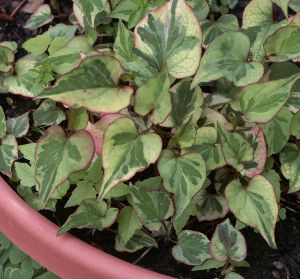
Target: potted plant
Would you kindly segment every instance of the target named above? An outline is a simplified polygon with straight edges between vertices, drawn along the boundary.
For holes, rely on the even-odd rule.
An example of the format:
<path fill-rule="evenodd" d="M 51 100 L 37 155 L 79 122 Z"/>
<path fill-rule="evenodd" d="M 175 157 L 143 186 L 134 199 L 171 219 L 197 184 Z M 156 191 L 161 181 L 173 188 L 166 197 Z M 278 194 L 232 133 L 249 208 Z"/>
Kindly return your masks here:
<path fill-rule="evenodd" d="M 172 244 L 172 254 L 176 261 L 190 266 L 194 272 L 216 268 L 219 278 L 244 278 L 235 271 L 239 266 L 248 266 L 246 240 L 241 231 L 245 226 L 255 229 L 271 248 L 276 249 L 275 224 L 284 217 L 286 210 L 280 198 L 299 191 L 300 137 L 300 71 L 297 65 L 300 54 L 300 39 L 299 8 L 296 4 L 282 1 L 248 1 L 241 18 L 226 13 L 236 5 L 236 1 L 221 1 L 223 5 L 217 5 L 217 1 L 170 0 L 149 2 L 132 0 L 116 1 L 73 0 L 73 14 L 68 14 L 68 25 L 60 22 L 60 18 L 67 18 L 59 11 L 59 2 L 38 6 L 24 26 L 36 33 L 20 46 L 27 52 L 24 56 L 18 54 L 18 45 L 12 41 L 0 42 L 0 90 L 3 94 L 0 112 L 0 170 L 6 180 L 0 179 L 0 230 L 19 247 L 51 271 L 64 278 L 164 278 L 168 277 L 125 262 L 101 251 L 105 242 L 95 242 L 95 235 L 110 235 L 114 240 L 114 247 L 119 253 L 144 251 L 137 262 L 159 243 Z M 203 223 L 211 225 L 213 231 L 197 229 Z M 88 244 L 67 233 L 71 230 Z M 288 7 L 295 11 L 288 14 Z"/>

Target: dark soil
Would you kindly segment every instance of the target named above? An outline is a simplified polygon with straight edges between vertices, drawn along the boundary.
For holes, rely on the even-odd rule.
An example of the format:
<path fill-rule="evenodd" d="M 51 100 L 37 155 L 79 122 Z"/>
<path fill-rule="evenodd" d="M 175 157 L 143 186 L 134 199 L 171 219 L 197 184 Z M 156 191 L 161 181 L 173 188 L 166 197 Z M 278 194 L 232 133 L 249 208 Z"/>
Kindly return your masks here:
<path fill-rule="evenodd" d="M 300 213 L 295 213 L 288 210 L 286 220 L 277 223 L 276 232 L 276 241 L 278 246 L 277 250 L 271 249 L 260 235 L 250 228 L 243 229 L 242 232 L 246 239 L 248 247 L 248 255 L 246 260 L 250 263 L 251 268 L 236 268 L 237 272 L 241 274 L 247 279 L 300 279 Z M 115 227 L 109 230 L 101 232 L 96 232 L 93 236 L 90 230 L 73 230 L 72 233 L 87 242 L 113 255 L 132 263 L 138 260 L 138 265 L 177 278 L 194 278 L 211 279 L 220 277 L 220 271 L 213 271 L 191 272 L 191 267 L 176 262 L 172 255 L 171 250 L 174 244 L 160 240 L 158 244 L 160 249 L 153 248 L 143 257 L 139 259 L 145 250 L 140 251 L 132 254 L 119 253 L 114 250 Z M 0 41 L 11 40 L 15 41 L 20 45 L 27 39 L 35 35 L 37 33 L 21 28 L 30 15 L 20 11 L 12 18 L 9 17 L 16 7 L 11 5 L 19 1 L 4 0 L 0 0 Z M 14 104 L 13 109 L 8 107 L 5 101 L 5 98 L 1 98 L 0 104 L 10 111 L 11 117 L 18 115 L 30 108 L 32 102 L 20 97 L 13 96 Z M 221 222 L 221 220 L 214 222 L 193 222 L 189 228 L 205 233 L 210 238 L 217 223 Z M 63 212 L 64 215 L 54 216 L 53 213 L 45 212 L 41 212 L 54 222 L 60 225 L 65 221 L 67 217 L 74 209 L 62 210 L 64 205 L 62 200 L 58 205 L 58 212 Z M 69 13 L 71 5 L 71 0 L 66 1 L 58 1 L 60 15 Z M 239 1 L 239 3 L 233 12 L 240 19 L 245 6 L 250 1 Z M 275 9 L 275 15 L 277 18 L 282 15 Z M 19 57 L 24 54 L 20 48 Z M 59 20 L 66 20 L 63 16 Z"/>

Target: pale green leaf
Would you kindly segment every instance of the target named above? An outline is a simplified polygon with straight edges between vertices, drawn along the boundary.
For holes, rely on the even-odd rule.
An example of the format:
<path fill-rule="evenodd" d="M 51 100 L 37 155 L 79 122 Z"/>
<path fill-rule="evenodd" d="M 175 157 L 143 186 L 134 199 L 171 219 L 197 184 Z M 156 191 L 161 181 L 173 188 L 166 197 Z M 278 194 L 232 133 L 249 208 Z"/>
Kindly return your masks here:
<path fill-rule="evenodd" d="M 34 12 L 26 23 L 24 27 L 25 28 L 27 28 L 31 30 L 34 30 L 38 28 L 51 22 L 54 18 L 54 17 L 51 13 L 51 9 L 49 5 L 47 4 L 45 4 L 41 6 Z"/>
<path fill-rule="evenodd" d="M 217 226 L 211 240 L 211 254 L 214 259 L 220 262 L 228 261 L 232 261 L 239 262 L 245 259 L 247 254 L 247 250 L 246 241 L 243 235 L 231 225 L 229 219 L 226 220 L 219 224 Z"/>
<path fill-rule="evenodd" d="M 279 6 L 285 15 L 287 18 L 288 16 L 288 8 L 290 0 L 271 0 L 278 6 Z"/>
<path fill-rule="evenodd" d="M 223 267 L 225 264 L 225 262 L 219 262 L 213 259 L 209 259 L 207 260 L 202 264 L 193 268 L 192 271 L 199 271 L 213 269 L 217 269 Z"/>
<path fill-rule="evenodd" d="M 71 72 L 61 77 L 53 87 L 46 90 L 41 94 L 40 93 L 39 98 L 49 98 L 55 101 L 61 102 L 66 105 L 77 107 L 84 107 L 91 111 L 97 112 L 108 113 L 118 112 L 129 105 L 131 95 L 133 92 L 132 88 L 127 86 L 122 87 L 118 87 L 119 77 L 123 72 L 121 67 L 117 60 L 109 56 L 96 56 L 85 59 L 80 65 L 80 66 Z"/>
<path fill-rule="evenodd" d="M 295 82 L 299 79 L 300 75 L 298 74 L 282 79 L 255 84 L 250 85 L 246 87 L 242 90 L 240 100 L 239 98 L 240 107 L 236 109 L 242 112 L 245 120 L 251 122 L 265 123 L 271 120 L 280 110 L 288 99 L 289 98 L 291 89 Z"/>
<path fill-rule="evenodd" d="M 47 51 L 48 48 L 51 42 L 51 37 L 49 34 L 45 33 L 41 35 L 39 35 L 26 41 L 22 46 L 26 51 L 34 55 L 40 55 Z"/>
<path fill-rule="evenodd" d="M 100 190 L 100 198 L 103 198 L 110 189 L 121 181 L 125 181 L 134 176 L 136 172 L 140 171 L 146 168 L 157 160 L 160 154 L 162 147 L 162 142 L 160 137 L 153 133 L 149 133 L 139 134 L 134 122 L 128 118 L 123 117 L 114 121 L 106 130 L 104 134 L 104 142 L 102 155 L 104 174 Z"/>
<path fill-rule="evenodd" d="M 4 46 L 0 46 L 0 72 L 8 72 L 11 68 L 11 64 L 14 60 L 14 55 L 13 51 L 8 48 L 9 47 Z"/>
<path fill-rule="evenodd" d="M 227 274 L 226 275 L 224 278 L 225 279 L 244 279 L 244 277 L 239 274 L 235 272 L 231 272 Z"/>
<path fill-rule="evenodd" d="M 233 82 L 237 86 L 244 86 L 248 84 L 257 82 L 262 77 L 264 70 L 263 65 L 257 62 L 248 62 L 248 56 L 250 48 L 250 40 L 246 35 L 240 32 L 232 31 L 228 31 L 223 34 L 214 40 L 209 46 L 201 59 L 199 68 L 193 80 L 192 87 L 200 83 L 212 81 L 224 77 Z"/>
<path fill-rule="evenodd" d="M 281 28 L 266 40 L 264 47 L 266 54 L 270 61 L 276 62 L 280 62 L 290 60 L 294 58 L 300 58 L 300 27 L 294 26 L 287 26 L 282 28 Z"/>
<path fill-rule="evenodd" d="M 17 142 L 14 136 L 12 135 L 6 135 L 2 140 L 0 147 L 0 172 L 1 172 L 7 175 L 10 175 L 11 171 L 11 167 L 14 161 L 18 159 L 18 147 Z"/>
<path fill-rule="evenodd" d="M 35 178 L 35 172 L 34 167 L 29 165 L 26 163 L 22 163 L 16 162 L 14 165 L 17 176 L 21 181 L 22 186 L 31 187 L 35 186 L 36 183 Z"/>
<path fill-rule="evenodd" d="M 119 210 L 116 208 L 107 208 L 105 201 L 99 201 L 95 199 L 90 199 L 82 202 L 76 211 L 71 215 L 60 229 L 57 235 L 60 235 L 68 231 L 73 228 L 86 228 L 102 230 L 111 226 L 115 221 L 117 217 Z"/>
<path fill-rule="evenodd" d="M 135 28 L 135 48 L 136 53 L 147 61 L 151 67 L 160 70 L 166 66 L 169 73 L 176 78 L 181 78 L 191 76 L 194 74 L 199 64 L 201 53 L 201 49 L 200 45 L 202 36 L 198 20 L 192 12 L 190 8 L 184 0 L 172 0 L 153 12 L 149 12 L 146 16 Z"/>
<path fill-rule="evenodd" d="M 159 231 L 162 226 L 162 222 L 172 216 L 174 212 L 173 204 L 171 199 L 166 193 L 157 191 L 146 191 L 135 186 L 132 186 L 130 190 L 133 203 L 133 207 L 137 215 L 143 224 L 148 230 L 153 231 Z"/>
<path fill-rule="evenodd" d="M 169 114 L 170 114 L 172 109 L 170 93 L 169 94 L 170 81 L 167 72 L 163 71 L 156 76 L 150 79 L 145 82 L 140 86 L 135 94 L 134 108 L 135 112 L 142 116 L 144 116 L 151 112 L 150 119 L 152 123 L 157 124 L 164 122 Z"/>
<path fill-rule="evenodd" d="M 129 194 L 130 192 L 129 186 L 127 184 L 123 183 L 120 183 L 115 186 L 105 195 L 105 199 L 118 198 L 123 197 Z"/>
<path fill-rule="evenodd" d="M 9 134 L 13 134 L 16 138 L 20 138 L 26 135 L 29 129 L 29 120 L 28 113 L 26 113 L 24 114 L 19 116 L 15 118 L 8 118 L 6 122 L 7 129 L 7 133 Z"/>
<path fill-rule="evenodd" d="M 237 219 L 246 224 L 258 230 L 271 247 L 276 248 L 274 233 L 278 214 L 278 206 L 274 192 L 274 188 L 268 180 L 262 176 L 258 175 L 252 179 L 247 187 L 243 187 L 241 183 L 237 180 L 235 180 L 228 184 L 225 190 L 225 195 L 230 209 Z"/>
<path fill-rule="evenodd" d="M 201 155 L 196 153 L 192 153 L 183 155 L 176 158 L 172 151 L 164 150 L 159 160 L 158 165 L 158 169 L 163 179 L 164 186 L 169 192 L 173 193 L 175 197 L 175 201 L 176 213 L 175 219 L 181 216 L 186 208 L 188 207 L 192 199 L 195 195 L 202 187 L 204 183 L 206 176 L 206 166 L 204 161 Z"/>
<path fill-rule="evenodd" d="M 122 208 L 119 214 L 117 219 L 118 225 L 118 236 L 122 242 L 122 244 L 124 247 L 133 236 L 137 230 L 141 229 L 142 225 L 135 212 L 130 206 L 127 206 Z"/>
<path fill-rule="evenodd" d="M 260 124 L 260 128 L 261 127 L 263 131 L 267 142 L 268 150 L 268 156 L 279 153 L 286 144 L 290 136 L 291 123 L 293 116 L 293 114 L 286 108 L 282 108 L 270 121 L 264 124 Z"/>
<path fill-rule="evenodd" d="M 26 160 L 30 161 L 31 165 L 33 165 L 35 160 L 35 155 L 36 143 L 28 143 L 30 144 L 19 145 L 19 147 L 18 147 L 20 151 L 23 155 Z"/>
<path fill-rule="evenodd" d="M 178 244 L 172 248 L 172 253 L 175 259 L 180 262 L 190 265 L 200 265 L 206 260 L 210 258 L 210 242 L 208 238 L 203 234 L 199 232 L 188 230 L 184 230 L 179 234 L 178 239 Z"/>
<path fill-rule="evenodd" d="M 36 181 L 39 187 L 40 197 L 45 204 L 46 202 L 57 187 L 67 179 L 71 173 L 82 170 L 82 169 L 86 168 L 91 161 L 94 155 L 94 142 L 89 133 L 82 131 L 77 132 L 68 137 L 65 134 L 62 128 L 58 126 L 52 126 L 47 131 L 46 135 L 40 139 L 36 147 L 36 158 L 35 171 Z"/>
<path fill-rule="evenodd" d="M 284 177 L 289 180 L 289 193 L 292 193 L 300 190 L 300 151 L 297 145 L 293 144 L 287 144 L 286 146 L 280 154 L 281 171 Z"/>
<path fill-rule="evenodd" d="M 89 115 L 86 109 L 84 108 L 71 108 L 68 113 L 68 127 L 70 130 L 77 131 L 84 129 L 87 127 L 89 119 Z"/>
<path fill-rule="evenodd" d="M 5 137 L 6 133 L 6 125 L 5 116 L 2 106 L 0 106 L 0 139 L 3 139 Z"/>
<path fill-rule="evenodd" d="M 298 111 L 293 117 L 291 124 L 291 134 L 297 138 L 298 139 L 300 139 L 300 111 Z"/>

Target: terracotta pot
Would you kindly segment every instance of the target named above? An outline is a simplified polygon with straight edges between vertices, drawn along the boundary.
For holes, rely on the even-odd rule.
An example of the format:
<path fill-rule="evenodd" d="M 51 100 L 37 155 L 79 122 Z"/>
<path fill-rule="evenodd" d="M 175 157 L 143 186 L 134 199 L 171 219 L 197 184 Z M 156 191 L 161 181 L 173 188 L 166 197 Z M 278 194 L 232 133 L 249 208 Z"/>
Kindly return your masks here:
<path fill-rule="evenodd" d="M 11 188 L 0 176 L 0 229 L 12 242 L 38 262 L 49 270 L 65 279 L 164 279 L 171 278 L 134 265 L 114 257 L 88 244 L 69 234 L 65 234 L 59 237 L 56 234 L 59 228 L 57 226 L 27 205 Z"/>

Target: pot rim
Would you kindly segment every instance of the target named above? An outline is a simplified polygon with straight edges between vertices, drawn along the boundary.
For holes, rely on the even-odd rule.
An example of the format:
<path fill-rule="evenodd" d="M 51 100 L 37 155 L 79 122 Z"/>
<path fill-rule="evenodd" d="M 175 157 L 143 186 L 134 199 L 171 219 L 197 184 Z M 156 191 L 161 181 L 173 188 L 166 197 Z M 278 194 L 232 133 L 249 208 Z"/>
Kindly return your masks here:
<path fill-rule="evenodd" d="M 13 243 L 39 263 L 50 271 L 65 279 L 136 279 L 169 279 L 174 277 L 166 276 L 129 263 L 104 252 L 67 233 L 61 236 L 57 237 L 59 227 L 33 209 L 6 183 L 2 177 L 0 177 L 0 229 Z"/>

